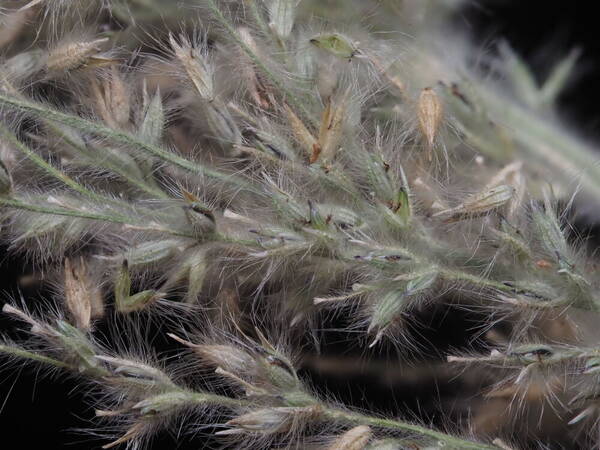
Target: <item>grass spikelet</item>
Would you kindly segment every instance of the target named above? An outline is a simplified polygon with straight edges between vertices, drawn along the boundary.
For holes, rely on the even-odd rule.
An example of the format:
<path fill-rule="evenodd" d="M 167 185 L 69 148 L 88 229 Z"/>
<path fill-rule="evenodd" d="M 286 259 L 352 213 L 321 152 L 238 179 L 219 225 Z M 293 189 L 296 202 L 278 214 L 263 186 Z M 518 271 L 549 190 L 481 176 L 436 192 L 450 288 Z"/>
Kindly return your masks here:
<path fill-rule="evenodd" d="M 435 91 L 432 88 L 428 87 L 422 90 L 419 96 L 418 103 L 418 116 L 420 128 L 425 140 L 428 161 L 432 161 L 432 154 L 434 146 L 441 124 L 443 116 L 443 108 L 441 100 Z"/>
<path fill-rule="evenodd" d="M 102 54 L 102 45 L 108 42 L 108 38 L 101 38 L 89 41 L 66 40 L 57 44 L 54 48 L 49 51 L 46 63 L 47 71 L 51 74 L 60 76 L 72 71 L 82 68 L 99 67 L 105 66 L 113 63 L 116 61 Z"/>
<path fill-rule="evenodd" d="M 212 102 L 215 95 L 214 91 L 213 70 L 210 65 L 206 51 L 206 45 L 201 43 L 199 47 L 194 47 L 191 42 L 184 36 L 179 36 L 180 44 L 172 34 L 169 34 L 169 41 L 174 53 L 175 58 L 182 66 L 185 71 L 187 78 L 193 85 L 198 95 L 205 101 Z"/>

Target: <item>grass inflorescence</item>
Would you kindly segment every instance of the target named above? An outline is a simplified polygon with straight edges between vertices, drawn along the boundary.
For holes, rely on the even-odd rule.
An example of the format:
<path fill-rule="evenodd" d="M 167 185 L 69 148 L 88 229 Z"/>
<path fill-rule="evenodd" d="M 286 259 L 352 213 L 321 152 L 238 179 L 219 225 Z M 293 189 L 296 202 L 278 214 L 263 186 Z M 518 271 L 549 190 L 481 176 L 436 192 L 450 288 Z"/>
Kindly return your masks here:
<path fill-rule="evenodd" d="M 544 435 L 537 418 L 554 411 L 574 440 L 597 446 L 600 351 L 582 316 L 594 317 L 600 308 L 594 260 L 570 230 L 566 216 L 580 201 L 596 202 L 600 192 L 600 171 L 592 148 L 568 131 L 555 117 L 555 101 L 576 61 L 577 51 L 566 56 L 540 85 L 517 54 L 505 44 L 480 67 L 472 63 L 475 50 L 448 19 L 461 1 L 348 1 L 246 0 L 124 1 L 38 0 L 1 2 L 0 15 L 0 192 L 1 237 L 10 251 L 29 260 L 53 296 L 52 304 L 33 308 L 8 300 L 2 311 L 17 321 L 29 337 L 1 342 L 0 351 L 8 362 L 23 360 L 80 378 L 95 400 L 97 431 L 106 435 L 105 447 L 145 445 L 161 429 L 186 429 L 232 448 L 386 449 L 391 448 L 517 448 Z M 344 355 L 359 348 L 361 365 L 377 364 L 372 355 L 399 354 L 398 364 L 432 358 L 417 323 L 431 310 L 465 311 L 478 317 L 476 344 L 438 352 L 434 379 L 478 377 L 461 417 L 449 413 L 440 425 L 416 419 L 399 404 L 390 414 L 353 408 L 302 376 L 311 364 L 326 366 L 332 335 L 343 335 Z M 150 323 L 177 353 L 178 359 L 154 349 L 146 331 Z M 503 421 L 492 427 L 485 415 L 495 408 Z"/>

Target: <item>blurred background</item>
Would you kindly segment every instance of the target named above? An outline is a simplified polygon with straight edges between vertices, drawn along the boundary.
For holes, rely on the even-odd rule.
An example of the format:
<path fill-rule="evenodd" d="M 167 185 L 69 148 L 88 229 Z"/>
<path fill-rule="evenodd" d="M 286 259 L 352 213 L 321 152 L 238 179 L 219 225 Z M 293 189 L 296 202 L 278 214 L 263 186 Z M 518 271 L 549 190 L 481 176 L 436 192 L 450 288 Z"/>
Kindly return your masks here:
<path fill-rule="evenodd" d="M 597 15 L 592 11 L 593 2 L 549 0 L 540 1 L 506 0 L 483 0 L 469 3 L 454 19 L 458 27 L 469 32 L 482 51 L 494 52 L 498 39 L 505 39 L 532 67 L 534 73 L 542 78 L 558 59 L 575 46 L 583 50 L 577 72 L 560 101 L 563 119 L 593 141 L 600 142 L 600 44 Z M 0 372 L 0 448 L 79 449 L 100 448 L 101 441 L 95 446 L 88 436 L 79 436 L 75 429 L 89 426 L 87 421 L 93 418 L 93 410 L 87 406 L 76 385 L 66 378 L 59 383 L 39 378 L 27 368 L 21 372 L 9 371 Z M 415 364 L 404 368 L 401 375 L 387 364 L 383 370 L 366 371 L 350 375 L 346 372 L 336 372 L 332 367 L 343 367 L 344 362 L 327 356 L 337 354 L 335 346 L 329 346 L 318 361 L 306 360 L 303 374 L 319 390 L 329 390 L 340 400 L 359 407 L 369 407 L 384 413 L 401 404 L 405 414 L 440 426 L 441 419 L 436 412 L 462 408 L 456 403 L 463 388 L 462 381 L 447 379 L 438 380 Z M 428 311 L 426 326 L 413 330 L 428 339 L 432 357 L 431 364 L 435 366 L 437 356 L 446 349 L 463 347 L 477 332 L 477 318 L 456 310 L 447 315 Z M 19 284 L 31 271 L 22 261 L 6 256 L 5 248 L 0 248 L 0 299 L 22 295 L 27 298 L 45 296 L 35 285 Z M 171 436 L 161 436 L 152 448 L 198 448 L 198 442 L 177 442 Z M 561 440 L 561 430 L 558 426 L 555 433 L 547 435 L 546 448 L 576 448 L 573 444 Z M 593 224 L 578 224 L 582 229 L 598 242 L 598 235 Z M 6 319 L 0 318 L 0 330 L 8 325 Z M 383 352 L 379 357 L 383 360 L 395 357 Z M 499 410 L 490 412 L 490 421 L 495 420 L 494 414 L 502 414 Z M 346 353 L 347 361 L 352 361 L 352 354 Z"/>

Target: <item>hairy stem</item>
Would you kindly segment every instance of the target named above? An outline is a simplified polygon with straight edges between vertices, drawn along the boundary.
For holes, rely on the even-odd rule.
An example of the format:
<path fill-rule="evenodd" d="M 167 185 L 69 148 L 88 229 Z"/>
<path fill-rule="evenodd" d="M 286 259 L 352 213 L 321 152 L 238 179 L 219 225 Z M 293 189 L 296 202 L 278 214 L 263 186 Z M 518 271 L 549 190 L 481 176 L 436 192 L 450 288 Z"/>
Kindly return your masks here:
<path fill-rule="evenodd" d="M 118 143 L 136 148 L 194 174 L 211 178 L 230 184 L 242 190 L 251 190 L 251 185 L 237 176 L 225 174 L 190 161 L 182 157 L 140 140 L 131 134 L 109 128 L 105 126 L 74 115 L 66 114 L 47 107 L 26 101 L 0 95 L 0 104 L 43 118 L 55 121 L 82 131 L 99 135 Z"/>
<path fill-rule="evenodd" d="M 42 355 L 38 353 L 28 351 L 14 346 L 6 345 L 0 345 L 0 353 L 2 353 L 13 356 L 38 362 L 59 368 L 64 369 L 73 370 L 77 369 L 72 365 L 59 360 Z"/>
<path fill-rule="evenodd" d="M 27 203 L 15 198 L 0 197 L 0 205 L 29 211 L 44 214 L 63 216 L 93 220 L 125 225 L 134 229 L 136 228 L 151 231 L 161 232 L 181 237 L 194 238 L 194 234 L 166 228 L 151 228 L 140 223 L 129 217 L 116 214 L 103 214 L 85 211 L 54 208 Z"/>
<path fill-rule="evenodd" d="M 74 180 L 67 175 L 46 162 L 46 161 L 24 144 L 10 131 L 4 125 L 0 124 L 0 134 L 5 138 L 18 150 L 22 153 L 33 163 L 41 169 L 78 193 L 98 203 L 103 203 L 110 200 L 108 198 L 97 194 Z"/>
<path fill-rule="evenodd" d="M 375 417 L 357 413 L 340 410 L 338 409 L 326 408 L 324 413 L 326 417 L 336 422 L 344 422 L 359 425 L 366 425 L 375 427 L 401 431 L 418 435 L 433 439 L 444 444 L 446 448 L 458 450 L 460 449 L 487 450 L 497 449 L 497 447 L 485 444 L 465 440 L 437 431 L 418 425 L 396 420 Z"/>

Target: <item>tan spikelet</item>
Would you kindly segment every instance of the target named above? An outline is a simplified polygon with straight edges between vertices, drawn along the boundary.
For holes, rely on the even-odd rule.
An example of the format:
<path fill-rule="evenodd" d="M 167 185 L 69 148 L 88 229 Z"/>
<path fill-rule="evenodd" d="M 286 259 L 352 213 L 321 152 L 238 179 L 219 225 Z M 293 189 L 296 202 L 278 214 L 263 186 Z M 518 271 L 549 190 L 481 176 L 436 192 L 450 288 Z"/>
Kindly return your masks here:
<path fill-rule="evenodd" d="M 48 56 L 46 64 L 48 72 L 55 73 L 62 73 L 72 71 L 84 67 L 95 67 L 104 65 L 108 65 L 115 62 L 115 60 L 102 56 L 100 53 L 102 45 L 108 42 L 108 38 L 102 38 L 91 41 L 79 42 L 70 42 L 62 44 L 51 50 Z"/>
<path fill-rule="evenodd" d="M 336 439 L 331 445 L 327 447 L 327 450 L 364 450 L 372 436 L 372 432 L 369 426 L 357 426 L 347 431 Z"/>
<path fill-rule="evenodd" d="M 315 153 L 315 146 L 318 146 L 317 140 L 307 128 L 303 122 L 288 105 L 284 105 L 284 110 L 294 136 L 298 143 L 299 143 L 309 156 Z"/>
<path fill-rule="evenodd" d="M 204 57 L 194 48 L 189 40 L 183 36 L 179 37 L 181 42 L 179 44 L 172 34 L 169 34 L 169 41 L 174 53 L 175 57 L 182 66 L 187 76 L 192 83 L 197 93 L 206 101 L 212 101 L 214 97 L 214 90 L 211 70 Z"/>
<path fill-rule="evenodd" d="M 442 119 L 443 115 L 443 107 L 441 101 L 436 93 L 433 89 L 428 87 L 422 90 L 418 101 L 418 116 L 420 128 L 424 137 L 427 148 L 428 161 L 432 161 L 432 152 Z"/>
<path fill-rule="evenodd" d="M 114 65 L 111 71 L 110 78 L 103 79 L 101 82 L 96 79 L 91 80 L 91 87 L 96 113 L 100 116 L 105 123 L 114 128 L 119 129 L 123 129 L 127 127 L 130 117 L 130 110 L 131 106 L 129 92 L 117 69 Z"/>
<path fill-rule="evenodd" d="M 89 277 L 85 263 L 82 258 L 72 261 L 66 257 L 64 265 L 64 282 L 65 304 L 77 328 L 84 330 L 89 329 L 91 324 L 91 318 L 102 316 L 104 307 L 101 295 L 99 290 L 92 282 Z"/>
<path fill-rule="evenodd" d="M 318 149 L 313 146 L 313 155 L 311 158 L 312 162 L 319 160 L 323 163 L 326 164 L 334 159 L 341 141 L 344 122 L 346 115 L 346 95 L 342 99 L 336 102 L 329 101 L 324 111 L 323 110 L 318 142 Z"/>

